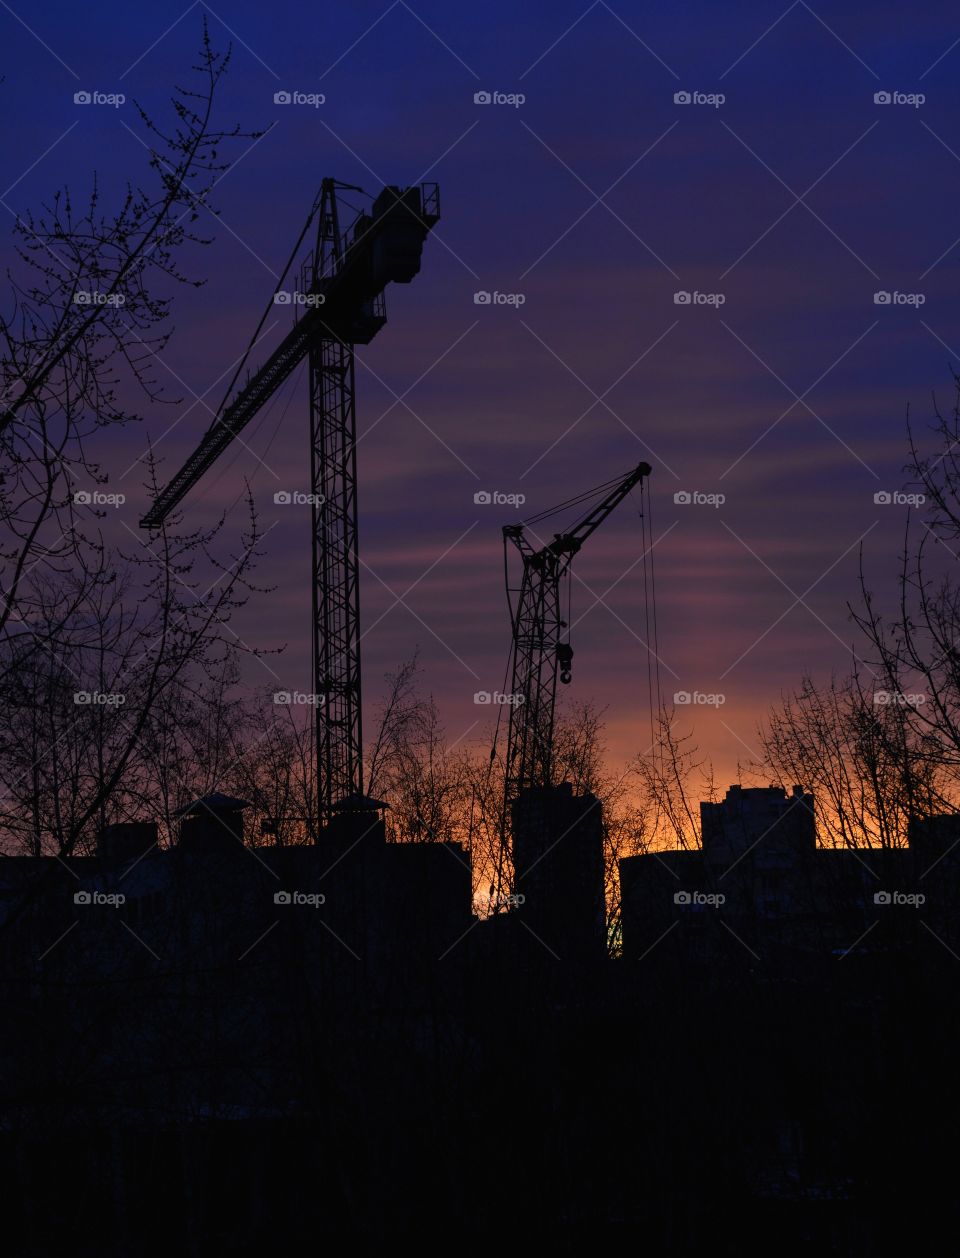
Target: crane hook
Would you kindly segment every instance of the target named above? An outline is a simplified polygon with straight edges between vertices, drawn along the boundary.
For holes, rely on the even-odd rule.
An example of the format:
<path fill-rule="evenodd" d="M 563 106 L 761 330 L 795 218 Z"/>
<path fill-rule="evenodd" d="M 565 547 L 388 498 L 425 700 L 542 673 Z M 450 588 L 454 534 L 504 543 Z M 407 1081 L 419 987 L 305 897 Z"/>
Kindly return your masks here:
<path fill-rule="evenodd" d="M 559 678 L 562 684 L 570 684 L 572 677 L 572 667 L 573 647 L 568 643 L 558 643 L 556 649 L 557 660 L 560 676 Z"/>

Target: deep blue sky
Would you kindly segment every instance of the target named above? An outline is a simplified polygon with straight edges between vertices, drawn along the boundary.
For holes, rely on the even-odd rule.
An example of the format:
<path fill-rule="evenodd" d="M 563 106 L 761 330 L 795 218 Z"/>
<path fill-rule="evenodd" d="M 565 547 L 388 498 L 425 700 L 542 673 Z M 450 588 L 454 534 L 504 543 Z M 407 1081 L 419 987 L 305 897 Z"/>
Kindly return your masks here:
<path fill-rule="evenodd" d="M 664 688 L 726 694 L 723 709 L 696 713 L 697 737 L 727 778 L 754 747 L 758 715 L 808 667 L 821 675 L 844 665 L 860 538 L 881 587 L 900 543 L 904 509 L 874 504 L 874 493 L 901 486 L 906 408 L 926 419 L 931 389 L 949 398 L 950 366 L 960 360 L 960 112 L 956 7 L 748 4 L 655 6 L 570 3 L 452 6 L 429 0 L 312 6 L 278 3 L 0 6 L 5 123 L 1 178 L 7 223 L 65 182 L 80 191 L 96 169 L 109 195 L 145 171 L 134 110 L 74 106 L 77 89 L 123 92 L 162 116 L 171 84 L 186 80 L 205 10 L 216 42 L 235 46 L 220 117 L 252 128 L 277 123 L 221 183 L 216 245 L 189 261 L 210 283 L 179 298 L 176 335 L 161 365 L 173 396 L 204 394 L 244 346 L 324 174 L 376 190 L 381 182 L 441 181 L 444 217 L 414 285 L 389 293 L 390 325 L 360 359 L 361 497 L 367 691 L 417 644 L 452 739 L 479 737 L 473 692 L 500 686 L 509 631 L 501 587 L 499 526 L 517 512 L 473 505 L 478 488 L 524 494 L 535 511 L 648 458 L 652 464 Z M 261 681 L 308 688 L 308 536 L 306 516 L 273 507 L 275 488 L 305 488 L 305 392 L 301 377 L 264 420 L 247 453 L 227 462 L 188 506 L 190 521 L 209 518 L 251 478 L 270 531 L 270 576 L 279 589 L 246 611 L 241 630 L 256 645 L 291 644 Z M 636 514 L 623 510 L 577 560 L 580 577 L 603 599 L 576 629 L 577 694 L 606 704 L 615 754 L 645 749 L 645 652 L 636 637 L 642 608 Z M 146 441 L 141 429 L 102 452 L 133 528 L 146 498 L 129 466 Z M 162 443 L 172 473 L 211 419 L 197 405 Z M 326 94 L 322 108 L 274 106 L 279 89 Z M 476 307 L 476 289 L 524 294 L 523 307 Z M 474 105 L 476 90 L 525 94 L 522 107 Z M 723 507 L 674 504 L 677 490 L 726 495 Z M 723 306 L 676 306 L 678 290 L 723 294 Z M 924 305 L 875 306 L 878 290 L 923 294 Z M 725 94 L 722 106 L 674 104 L 675 91 Z M 922 106 L 874 104 L 876 91 L 925 94 Z M 161 435 L 178 412 L 148 411 L 149 431 Z M 582 585 L 575 596 L 583 613 L 594 599 Z"/>

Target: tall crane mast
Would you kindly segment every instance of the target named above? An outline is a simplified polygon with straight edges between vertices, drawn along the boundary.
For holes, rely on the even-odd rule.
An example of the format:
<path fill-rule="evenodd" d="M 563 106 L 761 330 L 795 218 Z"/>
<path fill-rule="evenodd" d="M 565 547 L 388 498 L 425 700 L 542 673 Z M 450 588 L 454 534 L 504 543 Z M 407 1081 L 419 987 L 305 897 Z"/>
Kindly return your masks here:
<path fill-rule="evenodd" d="M 640 481 L 651 473 L 651 466 L 643 461 L 622 479 L 606 483 L 522 523 L 503 527 L 504 547 L 511 541 L 523 560 L 519 586 L 511 586 L 508 566 L 507 589 L 513 632 L 513 664 L 506 771 L 505 808 L 509 809 L 524 789 L 551 785 L 554 721 L 557 681 L 567 684 L 571 680 L 573 650 L 564 632 L 568 627 L 561 610 L 561 583 L 585 542 Z M 567 531 L 555 534 L 551 543 L 534 545 L 524 530 L 561 511 L 565 511 L 601 493 L 606 495 Z"/>
<path fill-rule="evenodd" d="M 342 221 L 343 193 L 363 190 L 325 178 L 288 264 L 250 345 L 256 340 L 312 223 L 317 223 L 314 248 L 301 267 L 302 290 L 291 302 L 295 323 L 264 364 L 233 394 L 247 355 L 242 358 L 215 418 L 193 453 L 155 500 L 139 524 L 144 530 L 158 528 L 303 360 L 308 360 L 309 385 L 312 558 L 312 680 L 316 703 L 317 800 L 320 823 L 328 822 L 342 800 L 363 794 L 355 382 L 355 346 L 368 344 L 386 322 L 384 290 L 388 282 L 409 283 L 419 271 L 424 240 L 440 216 L 438 187 L 434 182 L 404 188 L 388 186 L 347 224 Z"/>

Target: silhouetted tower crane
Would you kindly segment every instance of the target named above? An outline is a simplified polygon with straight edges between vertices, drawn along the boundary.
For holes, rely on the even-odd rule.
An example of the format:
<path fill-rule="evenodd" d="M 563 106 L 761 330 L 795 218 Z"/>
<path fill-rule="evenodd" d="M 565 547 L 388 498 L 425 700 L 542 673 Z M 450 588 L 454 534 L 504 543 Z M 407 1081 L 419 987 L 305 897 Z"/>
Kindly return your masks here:
<path fill-rule="evenodd" d="M 626 477 L 600 486 L 518 524 L 503 527 L 505 554 L 508 540 L 517 548 L 523 561 L 519 587 L 511 586 L 507 564 L 507 592 L 513 631 L 513 659 L 505 790 L 505 815 L 524 789 L 551 786 L 554 722 L 557 681 L 570 683 L 573 653 L 561 607 L 561 584 L 569 575 L 573 559 L 590 536 L 652 468 L 642 461 Z M 600 494 L 605 494 L 577 523 L 545 545 L 533 544 L 524 531 L 556 514 L 567 511 Z"/>
<path fill-rule="evenodd" d="M 354 346 L 368 344 L 386 322 L 384 290 L 388 282 L 409 283 L 419 271 L 424 239 L 440 216 L 438 186 L 434 183 L 403 188 L 388 186 L 346 225 L 342 220 L 343 192 L 362 193 L 362 189 L 326 178 L 272 298 L 229 385 L 216 417 L 192 455 L 159 495 L 139 525 L 156 530 L 304 359 L 309 359 L 310 479 L 312 522 L 312 600 L 313 692 L 319 697 L 316 712 L 317 797 L 320 822 L 328 821 L 339 802 L 363 793 Z M 284 282 L 314 221 L 316 232 L 314 248 L 301 267 L 299 293 L 286 296 L 294 314 L 294 326 L 266 361 L 234 395 L 234 388 L 267 317 L 282 298 Z"/>

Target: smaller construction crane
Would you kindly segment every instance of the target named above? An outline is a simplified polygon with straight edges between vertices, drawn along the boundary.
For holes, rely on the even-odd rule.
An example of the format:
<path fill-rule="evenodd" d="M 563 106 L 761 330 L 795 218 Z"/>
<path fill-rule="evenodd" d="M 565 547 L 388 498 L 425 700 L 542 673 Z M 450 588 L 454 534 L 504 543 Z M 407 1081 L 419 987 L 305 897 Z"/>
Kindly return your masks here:
<path fill-rule="evenodd" d="M 513 632 L 512 678 L 504 805 L 507 811 L 524 789 L 551 786 L 554 721 L 557 680 L 564 684 L 571 682 L 573 651 L 569 641 L 569 623 L 561 615 L 561 581 L 569 577 L 572 561 L 586 541 L 639 482 L 651 473 L 651 465 L 642 461 L 627 475 L 579 495 L 524 522 L 503 527 L 507 592 Z M 579 521 L 547 543 L 532 544 L 526 530 L 556 514 L 567 510 L 603 495 Z M 519 551 L 522 561 L 519 586 L 511 586 L 507 541 Z"/>

